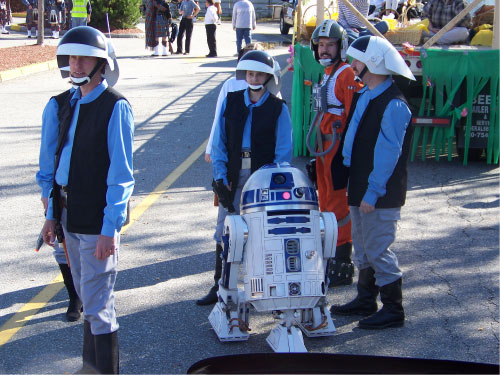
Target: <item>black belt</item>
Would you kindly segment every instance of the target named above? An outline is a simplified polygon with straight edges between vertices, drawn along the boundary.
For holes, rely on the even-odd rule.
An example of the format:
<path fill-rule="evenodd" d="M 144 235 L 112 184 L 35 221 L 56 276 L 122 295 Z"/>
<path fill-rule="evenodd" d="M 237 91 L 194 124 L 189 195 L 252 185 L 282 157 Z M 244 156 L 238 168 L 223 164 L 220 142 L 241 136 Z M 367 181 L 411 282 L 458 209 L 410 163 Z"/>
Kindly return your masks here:
<path fill-rule="evenodd" d="M 242 151 L 241 153 L 241 157 L 244 158 L 250 158 L 251 156 L 251 151 Z"/>

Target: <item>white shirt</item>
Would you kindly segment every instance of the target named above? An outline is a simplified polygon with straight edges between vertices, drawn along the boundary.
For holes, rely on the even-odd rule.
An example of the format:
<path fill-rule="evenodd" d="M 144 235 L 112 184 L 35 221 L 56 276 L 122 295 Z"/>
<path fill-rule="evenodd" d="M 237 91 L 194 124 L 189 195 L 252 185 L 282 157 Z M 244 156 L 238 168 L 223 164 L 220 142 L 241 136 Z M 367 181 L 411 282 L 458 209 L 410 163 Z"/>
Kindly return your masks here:
<path fill-rule="evenodd" d="M 216 24 L 217 20 L 218 20 L 217 9 L 214 5 L 210 5 L 207 9 L 206 12 L 204 22 L 205 25 L 210 24 Z"/>
<path fill-rule="evenodd" d="M 219 93 L 213 122 L 208 143 L 206 149 L 206 153 L 209 154 L 211 153 L 214 131 L 216 124 L 220 114 L 222 104 L 228 93 L 229 92 L 233 92 L 246 89 L 249 86 L 245 80 L 237 80 L 234 76 L 225 81 Z"/>

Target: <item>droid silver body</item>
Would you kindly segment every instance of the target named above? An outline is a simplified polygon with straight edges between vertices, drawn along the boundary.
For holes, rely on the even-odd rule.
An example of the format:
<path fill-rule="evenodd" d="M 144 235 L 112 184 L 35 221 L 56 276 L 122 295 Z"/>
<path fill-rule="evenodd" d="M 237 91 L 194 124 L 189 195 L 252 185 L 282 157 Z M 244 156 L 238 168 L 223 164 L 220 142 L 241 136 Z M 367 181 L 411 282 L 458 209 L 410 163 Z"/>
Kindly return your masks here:
<path fill-rule="evenodd" d="M 303 340 L 302 332 L 308 337 L 333 335 L 335 330 L 326 301 L 327 283 L 325 279 L 327 260 L 335 256 L 337 237 L 337 222 L 333 213 L 320 213 L 316 191 L 308 178 L 298 169 L 284 163 L 264 166 L 250 176 L 242 191 L 240 210 L 241 215 L 227 215 L 224 226 L 224 272 L 219 284 L 218 301 L 209 316 L 209 321 L 221 341 L 243 341 L 248 339 L 250 304 L 259 312 L 271 312 L 281 320 L 266 339 L 268 343 L 275 352 L 307 352 Z M 243 271 L 243 289 L 238 287 L 239 269 Z"/>

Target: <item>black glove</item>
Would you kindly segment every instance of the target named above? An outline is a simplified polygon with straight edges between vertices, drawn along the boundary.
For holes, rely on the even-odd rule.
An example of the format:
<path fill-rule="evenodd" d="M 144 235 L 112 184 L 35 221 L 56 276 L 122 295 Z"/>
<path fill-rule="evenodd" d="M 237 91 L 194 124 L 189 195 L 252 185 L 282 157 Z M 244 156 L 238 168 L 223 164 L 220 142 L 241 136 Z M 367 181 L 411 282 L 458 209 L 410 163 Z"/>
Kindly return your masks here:
<path fill-rule="evenodd" d="M 306 168 L 308 176 L 311 181 L 315 187 L 317 187 L 317 183 L 316 164 L 316 159 L 312 159 L 306 164 Z"/>
<path fill-rule="evenodd" d="M 223 207 L 227 209 L 229 213 L 235 212 L 235 209 L 232 202 L 231 195 L 230 191 L 229 190 L 224 183 L 222 179 L 219 179 L 215 181 L 213 179 L 212 185 L 214 193 L 217 194 L 219 202 Z"/>

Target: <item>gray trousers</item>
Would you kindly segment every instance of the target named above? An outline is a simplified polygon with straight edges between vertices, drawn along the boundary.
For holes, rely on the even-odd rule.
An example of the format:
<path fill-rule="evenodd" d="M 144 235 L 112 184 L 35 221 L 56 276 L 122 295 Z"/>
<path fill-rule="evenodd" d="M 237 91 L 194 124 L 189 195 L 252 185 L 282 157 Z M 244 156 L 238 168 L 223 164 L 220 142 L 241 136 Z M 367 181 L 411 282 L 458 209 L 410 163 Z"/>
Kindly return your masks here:
<path fill-rule="evenodd" d="M 58 264 L 67 264 L 67 260 L 64 251 L 62 244 L 61 246 L 56 240 L 53 250 L 53 255 L 55 259 Z"/>
<path fill-rule="evenodd" d="M 240 215 L 240 203 L 242 190 L 244 185 L 252 173 L 250 169 L 241 169 L 239 176 L 238 184 L 233 202 L 233 205 L 235 209 L 235 212 L 229 215 Z M 219 203 L 218 209 L 218 213 L 216 229 L 214 235 L 214 239 L 217 243 L 221 243 L 222 239 L 225 218 L 229 214 L 227 210 Z"/>
<path fill-rule="evenodd" d="M 352 237 L 354 249 L 354 261 L 359 270 L 371 267 L 375 270 L 376 285 L 380 287 L 391 283 L 402 277 L 402 273 L 398 266 L 398 261 L 396 255 L 388 248 L 395 240 L 397 226 L 397 222 L 400 218 L 400 208 L 382 209 L 377 209 L 369 214 L 365 214 L 360 211 L 359 207 L 354 206 L 350 206 L 350 210 L 352 223 Z"/>
<path fill-rule="evenodd" d="M 62 213 L 62 221 L 73 280 L 76 291 L 83 305 L 84 319 L 90 323 L 92 334 L 95 335 L 111 333 L 117 330 L 119 327 L 116 317 L 114 298 L 114 287 L 117 275 L 118 251 L 120 239 L 119 233 L 115 239 L 117 249 L 113 255 L 101 261 L 94 256 L 98 239 L 98 235 L 79 234 L 66 231 L 66 208 Z"/>

